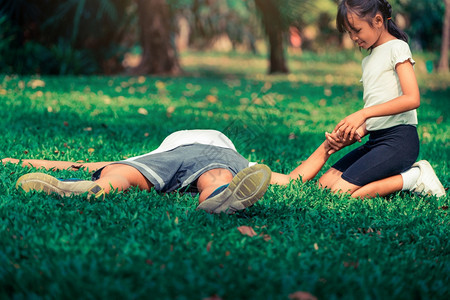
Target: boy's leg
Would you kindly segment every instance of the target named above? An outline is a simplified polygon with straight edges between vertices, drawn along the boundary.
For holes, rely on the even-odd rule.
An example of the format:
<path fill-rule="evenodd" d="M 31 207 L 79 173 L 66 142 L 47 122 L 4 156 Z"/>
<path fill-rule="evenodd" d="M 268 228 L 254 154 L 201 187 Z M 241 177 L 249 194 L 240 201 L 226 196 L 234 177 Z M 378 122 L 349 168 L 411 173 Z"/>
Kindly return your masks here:
<path fill-rule="evenodd" d="M 242 170 L 230 180 L 230 176 L 225 169 L 216 169 L 211 173 L 206 172 L 199 178 L 197 186 L 200 191 L 201 202 L 197 208 L 212 213 L 219 213 L 224 212 L 230 214 L 248 207 L 252 205 L 263 196 L 267 189 L 270 182 L 271 174 L 270 168 L 265 165 L 258 164 Z M 210 193 L 215 189 L 213 187 L 219 187 L 217 192 Z M 226 185 L 220 186 L 224 181 Z M 220 175 L 220 179 L 215 176 Z"/>
<path fill-rule="evenodd" d="M 230 183 L 232 181 L 233 177 L 232 173 L 227 169 L 217 168 L 219 169 L 213 169 L 208 171 L 204 173 L 198 178 L 197 183 L 197 187 L 199 191 L 199 202 L 201 203 L 209 197 L 214 191 L 220 187 Z"/>
<path fill-rule="evenodd" d="M 135 168 L 131 166 L 123 164 L 112 164 L 107 166 L 101 171 L 100 178 L 97 180 L 95 182 L 104 189 L 107 194 L 112 190 L 116 190 L 123 191 L 129 188 L 134 186 L 138 186 L 142 190 L 150 190 L 154 185 L 149 181 Z"/>

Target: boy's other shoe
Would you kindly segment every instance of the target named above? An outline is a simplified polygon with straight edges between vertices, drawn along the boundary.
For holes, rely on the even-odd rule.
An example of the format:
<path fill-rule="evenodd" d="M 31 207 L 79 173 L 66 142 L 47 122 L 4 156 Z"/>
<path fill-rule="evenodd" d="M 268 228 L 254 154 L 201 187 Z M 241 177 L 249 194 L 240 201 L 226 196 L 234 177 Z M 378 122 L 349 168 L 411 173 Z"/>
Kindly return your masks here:
<path fill-rule="evenodd" d="M 242 210 L 252 205 L 263 196 L 267 189 L 270 182 L 271 175 L 271 171 L 268 166 L 261 164 L 257 164 L 242 170 L 236 175 L 225 189 L 216 195 L 208 198 L 201 203 L 197 208 L 212 213 L 219 213 L 224 212 L 228 214 L 232 214 L 239 210 Z"/>
<path fill-rule="evenodd" d="M 56 193 L 62 196 L 78 195 L 87 193 L 89 196 L 92 195 L 96 198 L 104 198 L 105 192 L 99 185 L 92 181 L 88 181 L 76 179 L 60 180 L 54 177 L 44 173 L 30 173 L 24 175 L 19 178 L 16 184 L 17 189 L 21 188 L 24 192 L 37 191 L 42 191 L 48 194 Z"/>
<path fill-rule="evenodd" d="M 416 183 L 411 190 L 412 192 L 417 193 L 421 195 L 433 195 L 437 197 L 441 197 L 446 195 L 445 189 L 439 180 L 429 162 L 425 160 L 421 160 L 421 161 L 414 163 L 412 167 L 418 167 L 420 170 L 420 175 Z"/>

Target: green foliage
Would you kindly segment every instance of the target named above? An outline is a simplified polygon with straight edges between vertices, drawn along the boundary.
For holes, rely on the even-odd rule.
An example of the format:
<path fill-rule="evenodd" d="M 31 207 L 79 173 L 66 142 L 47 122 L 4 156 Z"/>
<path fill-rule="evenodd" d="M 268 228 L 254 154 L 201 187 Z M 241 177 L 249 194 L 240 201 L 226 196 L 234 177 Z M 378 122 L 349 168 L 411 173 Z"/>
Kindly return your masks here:
<path fill-rule="evenodd" d="M 315 5 L 314 1 L 290 0 L 272 0 L 275 2 L 275 6 L 279 8 L 279 12 L 283 21 L 285 27 L 291 26 L 294 23 L 298 22 L 303 23 L 302 21 L 308 16 L 314 15 L 319 5 Z"/>
<path fill-rule="evenodd" d="M 74 1 L 49 0 L 39 1 L 35 0 L 19 1 L 7 1 L 0 11 L 0 16 L 6 19 L 10 27 L 0 30 L 8 33 L 13 39 L 9 43 L 8 55 L 5 57 L 3 66 L 0 71 L 6 73 L 29 74 L 88 74 L 101 71 L 107 73 L 121 69 L 121 57 L 124 53 L 124 47 L 119 47 L 131 21 L 129 15 L 132 11 L 127 9 L 130 5 L 129 1 L 116 0 Z"/>
<path fill-rule="evenodd" d="M 13 40 L 13 38 L 2 40 L 0 47 L 0 54 L 2 58 L 0 61 L 0 69 L 5 73 L 32 74 L 56 74 L 60 75 L 75 74 L 92 74 L 98 69 L 95 61 L 87 50 L 78 50 L 73 48 L 69 43 L 62 39 L 56 44 L 48 48 L 39 43 L 32 41 L 25 43 L 23 47 L 18 50 L 8 46 L 9 42 Z"/>
<path fill-rule="evenodd" d="M 440 49 L 441 41 L 445 10 L 445 1 L 439 0 L 423 0 L 419 1 L 407 0 L 396 0 L 392 2 L 394 13 L 399 13 L 406 17 L 408 22 L 405 31 L 409 36 L 413 44 L 415 49 L 433 51 Z"/>
<path fill-rule="evenodd" d="M 11 55 L 10 51 L 11 45 L 14 39 L 14 34 L 12 31 L 11 26 L 8 20 L 5 16 L 0 16 L 0 70 L 7 70 L 9 63 L 8 64 L 8 59 Z"/>
<path fill-rule="evenodd" d="M 201 299 L 217 296 L 223 299 L 286 299 L 295 291 L 307 291 L 322 299 L 447 299 L 449 293 L 450 243 L 449 196 L 439 199 L 402 193 L 362 201 L 320 190 L 313 181 L 305 184 L 294 182 L 286 187 L 271 186 L 264 198 L 246 211 L 233 215 L 212 215 L 195 210 L 198 198 L 175 193 L 166 195 L 134 189 L 125 193 L 112 193 L 103 201 L 77 196 L 64 198 L 36 193 L 23 194 L 16 190 L 15 182 L 21 175 L 34 171 L 8 164 L 0 167 L 0 298 L 110 298 Z M 323 139 L 324 131 L 329 130 L 346 114 L 361 107 L 360 62 L 353 57 L 345 62 L 346 54 L 335 54 L 336 61 L 311 53 L 292 58 L 290 75 L 264 76 L 265 59 L 236 55 L 233 59 L 213 53 L 192 53 L 182 57 L 189 75 L 175 78 L 161 77 L 117 77 L 77 76 L 53 77 L 3 76 L 0 80 L 0 122 L 3 132 L 0 150 L 0 157 L 85 161 L 118 160 L 151 151 L 170 133 L 180 129 L 213 128 L 226 132 L 247 159 L 268 164 L 274 171 L 289 172 L 308 156 Z M 427 73 L 419 67 L 424 62 L 417 58 L 417 70 L 422 96 L 422 104 L 419 110 L 420 159 L 429 159 L 445 187 L 450 185 L 449 152 L 449 76 Z M 88 171 L 60 171 L 51 173 L 59 177 L 90 178 Z M 236 229 L 240 226 L 251 226 L 257 235 L 253 237 L 243 235 Z M 325 169 L 349 150 L 343 150 L 331 158 Z"/>
<path fill-rule="evenodd" d="M 138 43 L 138 27 L 135 1 L 127 0 L 67 0 L 2 0 L 0 7 L 0 72 L 10 74 L 86 74 L 99 73 L 110 74 L 122 71 L 122 63 L 123 55 Z M 228 36 L 234 49 L 243 49 L 258 53 L 257 41 L 264 37 L 263 30 L 254 1 L 230 0 L 225 1 L 213 0 L 166 0 L 172 10 L 174 23 L 181 17 L 186 18 L 190 26 L 189 43 L 192 48 L 209 48 L 219 37 Z M 273 15 L 268 18 L 273 21 L 272 26 L 281 26 L 285 29 L 290 26 L 299 27 L 303 40 L 302 49 L 318 51 L 340 46 L 339 34 L 335 29 L 336 0 L 305 1 L 301 0 L 270 0 L 274 4 Z M 443 0 L 392 0 L 394 15 L 399 14 L 405 17 L 407 22 L 405 30 L 409 35 L 414 49 L 434 51 L 440 48 L 444 10 L 445 6 Z"/>

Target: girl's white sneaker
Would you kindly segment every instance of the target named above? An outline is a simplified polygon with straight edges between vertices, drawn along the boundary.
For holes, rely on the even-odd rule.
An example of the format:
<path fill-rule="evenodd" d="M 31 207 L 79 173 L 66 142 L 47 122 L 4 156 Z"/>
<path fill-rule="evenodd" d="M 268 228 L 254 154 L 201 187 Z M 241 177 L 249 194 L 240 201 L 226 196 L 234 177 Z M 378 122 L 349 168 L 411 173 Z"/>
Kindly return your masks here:
<path fill-rule="evenodd" d="M 412 167 L 418 167 L 420 170 L 420 175 L 416 183 L 411 190 L 412 192 L 417 193 L 423 195 L 433 195 L 437 197 L 441 197 L 446 195 L 445 189 L 439 180 L 432 167 L 429 162 L 425 160 L 422 160 L 414 163 Z"/>

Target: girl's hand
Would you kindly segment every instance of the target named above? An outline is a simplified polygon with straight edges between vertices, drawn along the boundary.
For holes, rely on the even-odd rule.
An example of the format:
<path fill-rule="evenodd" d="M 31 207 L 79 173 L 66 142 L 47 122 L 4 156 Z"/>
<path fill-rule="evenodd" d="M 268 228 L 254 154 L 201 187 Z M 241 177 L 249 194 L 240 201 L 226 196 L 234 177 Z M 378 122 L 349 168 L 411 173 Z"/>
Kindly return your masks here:
<path fill-rule="evenodd" d="M 328 154 L 332 154 L 338 151 L 343 148 L 352 144 L 357 141 L 356 137 L 354 140 L 347 139 L 349 140 L 344 140 L 340 137 L 338 133 L 334 132 L 330 133 L 326 132 L 325 135 L 327 143 L 329 146 Z M 360 139 L 358 134 L 356 134 L 355 137 L 358 136 L 359 140 Z"/>
<path fill-rule="evenodd" d="M 328 148 L 330 149 L 326 152 L 330 155 L 340 150 L 341 149 L 354 143 L 357 141 L 361 143 L 362 140 L 361 140 L 364 135 L 365 137 L 365 126 L 363 125 L 355 132 L 354 139 L 350 139 L 346 140 L 343 139 L 341 134 L 339 131 L 330 133 L 326 132 L 325 135 L 327 143 Z"/>
<path fill-rule="evenodd" d="M 338 123 L 333 131 L 334 132 L 340 132 L 341 136 L 344 141 L 348 138 L 349 140 L 353 140 L 355 136 L 356 130 L 366 121 L 366 117 L 362 109 L 348 116 Z M 359 140 L 360 142 L 360 137 Z"/>

